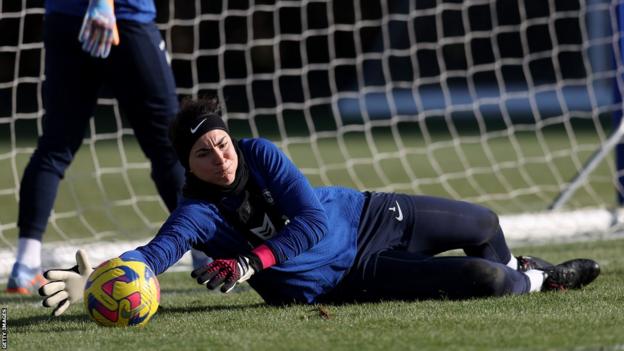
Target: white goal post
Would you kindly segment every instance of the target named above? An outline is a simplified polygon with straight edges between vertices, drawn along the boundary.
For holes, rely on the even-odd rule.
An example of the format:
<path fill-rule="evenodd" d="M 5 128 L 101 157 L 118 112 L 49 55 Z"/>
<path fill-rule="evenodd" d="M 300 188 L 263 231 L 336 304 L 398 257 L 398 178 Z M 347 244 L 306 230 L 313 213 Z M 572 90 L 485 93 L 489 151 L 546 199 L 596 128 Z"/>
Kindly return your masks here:
<path fill-rule="evenodd" d="M 475 202 L 490 207 L 501 215 L 501 223 L 511 243 L 603 236 L 619 229 L 624 159 L 615 162 L 624 128 L 620 126 L 622 107 L 621 5 L 615 0 L 500 0 L 441 1 L 379 0 L 343 1 L 316 0 L 248 1 L 156 0 L 159 26 L 170 54 L 179 96 L 218 95 L 230 127 L 240 136 L 261 136 L 272 140 L 293 159 L 314 185 L 343 185 L 361 189 L 435 195 Z M 44 266 L 71 262 L 75 247 L 85 245 L 103 259 L 148 240 L 168 215 L 149 178 L 149 164 L 136 145 L 132 131 L 113 99 L 104 94 L 76 159 L 64 180 L 44 238 Z M 40 134 L 43 109 L 40 92 L 44 75 L 41 24 L 44 18 L 43 1 L 0 0 L 0 223 L 0 276 L 6 275 L 13 259 L 18 230 L 16 224 L 20 177 Z"/>

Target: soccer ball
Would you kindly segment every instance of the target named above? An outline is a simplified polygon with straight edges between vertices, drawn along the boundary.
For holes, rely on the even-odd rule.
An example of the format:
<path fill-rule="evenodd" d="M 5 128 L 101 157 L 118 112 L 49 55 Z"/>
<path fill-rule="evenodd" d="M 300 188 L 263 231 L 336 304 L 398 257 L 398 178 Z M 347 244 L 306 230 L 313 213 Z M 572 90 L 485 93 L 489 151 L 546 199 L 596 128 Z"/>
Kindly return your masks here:
<path fill-rule="evenodd" d="M 159 306 L 160 296 L 159 284 L 155 274 L 145 263 L 139 261 L 120 258 L 113 258 L 101 264 L 92 272 L 87 281 L 84 292 L 84 305 L 90 317 L 97 323 L 104 326 L 122 327 L 127 326 L 144 326 L 156 312 Z"/>

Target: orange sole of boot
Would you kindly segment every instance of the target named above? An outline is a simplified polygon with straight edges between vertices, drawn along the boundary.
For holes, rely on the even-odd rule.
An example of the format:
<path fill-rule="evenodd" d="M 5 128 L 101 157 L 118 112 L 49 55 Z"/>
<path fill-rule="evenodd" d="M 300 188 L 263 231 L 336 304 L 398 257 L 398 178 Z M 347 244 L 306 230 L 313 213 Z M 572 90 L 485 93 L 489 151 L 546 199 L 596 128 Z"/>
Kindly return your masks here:
<path fill-rule="evenodd" d="M 18 287 L 16 288 L 7 288 L 6 291 L 8 293 L 23 295 L 31 295 L 33 294 L 28 288 L 24 287 Z M 41 286 L 47 283 L 47 280 L 40 274 L 38 274 L 29 282 L 30 286 Z"/>

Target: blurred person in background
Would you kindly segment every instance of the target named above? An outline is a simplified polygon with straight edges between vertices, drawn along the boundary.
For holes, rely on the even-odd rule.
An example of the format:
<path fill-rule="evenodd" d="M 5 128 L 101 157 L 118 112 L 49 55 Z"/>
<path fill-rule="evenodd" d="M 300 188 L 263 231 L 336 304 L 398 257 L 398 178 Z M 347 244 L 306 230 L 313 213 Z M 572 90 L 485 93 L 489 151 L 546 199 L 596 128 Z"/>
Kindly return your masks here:
<path fill-rule="evenodd" d="M 170 212 L 177 206 L 184 180 L 184 171 L 178 161 L 168 136 L 168 128 L 178 109 L 174 78 L 168 59 L 164 42 L 155 23 L 156 10 L 153 1 L 134 0 L 46 0 L 45 5 L 44 33 L 45 61 L 45 79 L 42 92 L 45 114 L 42 121 L 43 131 L 21 179 L 18 222 L 19 232 L 16 261 L 9 277 L 7 291 L 11 293 L 28 294 L 36 290 L 44 281 L 41 275 L 41 254 L 42 238 L 57 195 L 59 184 L 82 142 L 91 117 L 94 113 L 101 86 L 107 85 L 130 123 L 142 150 L 151 163 L 151 176 L 161 197 Z M 201 262 L 205 257 L 196 259 Z"/>

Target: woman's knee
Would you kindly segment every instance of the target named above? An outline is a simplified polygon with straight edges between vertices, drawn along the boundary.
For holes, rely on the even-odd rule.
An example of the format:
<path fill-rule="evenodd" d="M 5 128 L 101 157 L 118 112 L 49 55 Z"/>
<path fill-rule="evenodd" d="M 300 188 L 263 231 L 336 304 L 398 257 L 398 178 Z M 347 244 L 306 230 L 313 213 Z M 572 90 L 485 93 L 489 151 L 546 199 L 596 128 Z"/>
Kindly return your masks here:
<path fill-rule="evenodd" d="M 477 231 L 480 235 L 480 242 L 476 245 L 481 245 L 486 243 L 497 234 L 500 230 L 499 218 L 497 214 L 490 209 L 484 208 L 477 217 L 476 220 Z"/>

